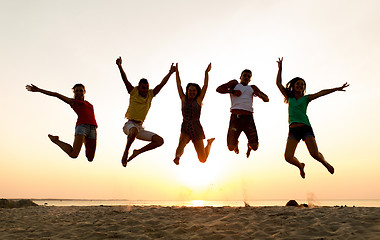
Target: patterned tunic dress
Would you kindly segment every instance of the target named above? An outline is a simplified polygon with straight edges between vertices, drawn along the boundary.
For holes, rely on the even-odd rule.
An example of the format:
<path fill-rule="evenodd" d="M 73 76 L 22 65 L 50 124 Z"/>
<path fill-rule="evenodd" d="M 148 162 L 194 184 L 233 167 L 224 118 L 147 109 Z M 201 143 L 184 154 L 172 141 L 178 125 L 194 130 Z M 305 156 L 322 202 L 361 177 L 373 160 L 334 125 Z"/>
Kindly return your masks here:
<path fill-rule="evenodd" d="M 189 135 L 191 140 L 193 141 L 205 139 L 205 137 L 203 129 L 200 122 L 201 106 L 200 107 L 196 100 L 192 101 L 193 102 L 184 101 L 182 108 L 183 122 L 181 128 L 181 132 L 186 134 Z"/>

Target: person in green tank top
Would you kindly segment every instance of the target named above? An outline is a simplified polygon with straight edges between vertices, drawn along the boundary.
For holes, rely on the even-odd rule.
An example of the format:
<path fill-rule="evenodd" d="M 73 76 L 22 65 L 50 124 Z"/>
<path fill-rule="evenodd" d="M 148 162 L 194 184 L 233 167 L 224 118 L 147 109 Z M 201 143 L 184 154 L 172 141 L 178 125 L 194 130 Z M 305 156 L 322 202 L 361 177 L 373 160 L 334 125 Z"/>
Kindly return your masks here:
<path fill-rule="evenodd" d="M 306 113 L 308 104 L 313 100 L 331 93 L 338 91 L 345 91 L 345 88 L 349 86 L 349 84 L 345 83 L 340 87 L 322 90 L 314 94 L 305 95 L 306 83 L 302 78 L 297 77 L 288 82 L 285 87 L 282 84 L 282 64 L 283 58 L 279 58 L 277 62 L 278 64 L 278 72 L 276 82 L 278 88 L 285 98 L 285 102 L 288 103 L 289 125 L 289 132 L 284 157 L 287 162 L 299 168 L 301 177 L 305 179 L 305 164 L 301 162 L 294 156 L 298 143 L 302 139 L 305 143 L 311 156 L 315 159 L 323 164 L 332 175 L 334 172 L 334 167 L 329 164 L 325 159 L 323 155 L 319 152 L 313 131 L 310 122 Z"/>

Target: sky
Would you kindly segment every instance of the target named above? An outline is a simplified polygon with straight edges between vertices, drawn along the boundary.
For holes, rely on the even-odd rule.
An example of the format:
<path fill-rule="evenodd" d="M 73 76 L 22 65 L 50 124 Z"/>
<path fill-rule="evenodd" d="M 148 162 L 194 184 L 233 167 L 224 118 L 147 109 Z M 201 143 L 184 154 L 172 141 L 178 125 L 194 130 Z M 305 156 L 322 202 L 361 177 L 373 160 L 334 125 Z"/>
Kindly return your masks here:
<path fill-rule="evenodd" d="M 379 151 L 380 85 L 379 80 L 380 30 L 380 2 L 376 0 L 272 0 L 266 1 L 246 0 L 221 1 L 149 0 L 135 1 L 123 0 L 52 0 L 1 0 L 0 5 L 0 27 L 1 33 L 0 56 L 2 92 L 0 96 L 0 198 L 54 198 L 160 200 L 224 200 L 299 199 L 380 199 L 380 156 Z M 129 103 L 129 95 L 122 81 L 115 61 L 120 55 L 123 60 L 123 67 L 131 83 L 136 86 L 140 78 L 147 78 L 153 89 L 168 72 L 172 63 L 178 63 L 183 86 L 192 81 L 203 86 L 204 72 L 211 61 L 209 86 L 203 103 L 201 121 L 207 138 L 215 137 L 207 163 L 199 163 L 192 143 L 188 144 L 178 167 L 173 162 L 182 123 L 181 107 L 174 74 L 154 100 L 144 123 L 145 128 L 163 137 L 165 141 L 164 146 L 140 155 L 123 168 L 120 162 L 127 138 L 122 129 L 125 122 L 124 115 Z M 287 107 L 275 83 L 278 70 L 276 60 L 283 56 L 283 84 L 297 76 L 306 80 L 308 93 L 341 86 L 345 81 L 350 84 L 346 92 L 336 92 L 309 103 L 308 113 L 320 151 L 335 169 L 333 176 L 318 162 L 310 156 L 303 141 L 297 146 L 296 157 L 305 164 L 306 179 L 302 179 L 297 168 L 287 163 L 283 156 L 288 132 Z M 252 82 L 270 97 L 267 103 L 254 98 L 254 115 L 260 143 L 259 149 L 247 159 L 245 155 L 247 140 L 243 133 L 239 139 L 241 152 L 238 156 L 227 149 L 226 138 L 230 114 L 230 100 L 228 94 L 219 94 L 215 90 L 219 85 L 240 77 L 241 70 L 252 69 Z M 98 125 L 97 151 L 93 163 L 88 162 L 83 149 L 77 159 L 72 159 L 48 139 L 47 134 L 58 135 L 62 141 L 73 144 L 76 115 L 70 106 L 56 98 L 26 91 L 25 85 L 30 84 L 73 98 L 72 88 L 75 83 L 84 83 L 87 92 L 84 98 L 93 104 Z M 130 150 L 140 148 L 147 143 L 136 139 Z"/>

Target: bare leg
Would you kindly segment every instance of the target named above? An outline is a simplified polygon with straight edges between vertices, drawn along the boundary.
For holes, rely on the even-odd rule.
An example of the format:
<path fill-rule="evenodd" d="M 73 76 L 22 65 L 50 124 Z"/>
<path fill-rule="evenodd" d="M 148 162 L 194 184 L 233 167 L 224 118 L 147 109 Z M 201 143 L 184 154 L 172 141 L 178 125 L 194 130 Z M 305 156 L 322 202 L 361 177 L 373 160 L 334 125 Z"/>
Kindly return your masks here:
<path fill-rule="evenodd" d="M 334 172 L 334 168 L 326 161 L 324 157 L 318 150 L 318 148 L 314 137 L 306 137 L 305 140 L 305 142 L 309 151 L 310 155 L 315 159 L 323 164 L 332 175 Z"/>
<path fill-rule="evenodd" d="M 83 143 L 85 139 L 85 136 L 81 135 L 76 135 L 74 139 L 73 146 L 73 147 L 70 145 L 64 142 L 60 141 L 58 136 L 54 136 L 49 134 L 48 136 L 51 141 L 57 145 L 67 154 L 72 158 L 77 158 L 79 154 Z"/>
<path fill-rule="evenodd" d="M 121 161 L 123 166 L 126 167 L 128 160 L 128 156 L 129 150 L 136 137 L 138 133 L 138 129 L 134 127 L 130 129 L 129 132 L 127 139 L 126 147 L 124 152 L 123 154 L 122 161 Z"/>
<path fill-rule="evenodd" d="M 305 174 L 304 170 L 305 164 L 298 161 L 298 160 L 294 155 L 296 148 L 298 144 L 298 141 L 294 139 L 289 139 L 288 138 L 287 143 L 284 156 L 286 161 L 291 164 L 294 165 L 299 168 L 301 177 L 304 178 L 305 178 Z"/>
<path fill-rule="evenodd" d="M 190 137 L 186 134 L 181 133 L 180 136 L 178 147 L 177 147 L 175 155 L 175 159 L 172 161 L 177 165 L 179 165 L 179 161 L 184 151 L 185 146 L 189 143 L 190 139 Z"/>
<path fill-rule="evenodd" d="M 96 147 L 96 139 L 90 139 L 86 138 L 85 140 L 86 156 L 89 162 L 92 162 L 94 158 Z"/>
<path fill-rule="evenodd" d="M 203 163 L 205 163 L 207 160 L 210 150 L 212 144 L 215 139 L 216 138 L 212 138 L 207 140 L 208 143 L 207 144 L 205 148 L 204 145 L 203 140 L 198 140 L 193 142 L 194 146 L 198 156 L 199 161 Z"/>
<path fill-rule="evenodd" d="M 130 161 L 137 156 L 142 153 L 156 148 L 162 145 L 163 145 L 164 142 L 163 138 L 156 134 L 152 137 L 152 141 L 148 144 L 147 145 L 140 149 L 135 149 L 130 157 L 129 156 L 128 162 Z"/>

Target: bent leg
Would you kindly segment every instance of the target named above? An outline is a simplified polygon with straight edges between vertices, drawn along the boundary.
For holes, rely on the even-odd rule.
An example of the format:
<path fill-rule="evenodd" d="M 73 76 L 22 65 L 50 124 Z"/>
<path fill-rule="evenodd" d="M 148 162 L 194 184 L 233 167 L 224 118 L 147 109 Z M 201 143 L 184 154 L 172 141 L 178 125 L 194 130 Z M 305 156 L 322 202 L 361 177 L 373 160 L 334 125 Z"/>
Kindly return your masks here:
<path fill-rule="evenodd" d="M 96 147 L 96 139 L 92 139 L 86 138 L 85 140 L 86 156 L 89 162 L 92 162 L 94 158 Z"/>
<path fill-rule="evenodd" d="M 298 161 L 298 159 L 294 156 L 296 148 L 298 144 L 298 141 L 294 139 L 288 139 L 287 142 L 284 156 L 286 161 L 291 164 L 299 168 L 301 177 L 304 178 L 305 178 L 305 174 L 304 170 L 305 164 Z"/>
<path fill-rule="evenodd" d="M 228 148 L 230 151 L 234 151 L 237 155 L 239 153 L 238 144 L 239 143 L 238 139 L 241 133 L 242 132 L 237 130 L 239 129 L 230 126 L 229 130 L 228 128 L 227 139 L 227 144 Z"/>
<path fill-rule="evenodd" d="M 129 150 L 132 144 L 136 138 L 136 137 L 138 133 L 138 129 L 136 127 L 132 127 L 129 131 L 128 133 L 126 146 L 123 154 L 122 161 L 121 161 L 123 166 L 126 167 L 128 160 L 128 156 Z"/>
<path fill-rule="evenodd" d="M 67 154 L 72 158 L 77 158 L 79 154 L 83 143 L 85 139 L 85 136 L 83 135 L 76 135 L 74 139 L 73 146 L 62 141 L 60 141 L 58 136 L 54 136 L 49 134 L 48 136 L 51 141 L 57 145 Z"/>
<path fill-rule="evenodd" d="M 310 136 L 305 138 L 305 142 L 309 151 L 310 155 L 315 159 L 323 164 L 332 175 L 334 172 L 334 168 L 325 160 L 324 156 L 320 153 L 318 149 L 317 144 L 314 137 Z"/>
<path fill-rule="evenodd" d="M 154 135 L 153 136 L 151 142 L 142 148 L 140 149 L 136 149 L 134 150 L 132 155 L 129 157 L 128 162 L 130 161 L 137 156 L 142 153 L 156 148 L 164 144 L 164 139 L 158 135 L 156 134 Z"/>
<path fill-rule="evenodd" d="M 185 146 L 189 143 L 190 139 L 190 136 L 187 134 L 181 133 L 180 136 L 178 147 L 177 147 L 175 155 L 175 159 L 172 161 L 177 165 L 179 165 L 179 161 L 184 151 Z"/>
<path fill-rule="evenodd" d="M 212 144 L 215 139 L 216 138 L 212 138 L 207 140 L 207 144 L 205 148 L 204 145 L 203 140 L 198 140 L 193 142 L 194 146 L 198 156 L 199 161 L 203 163 L 205 163 L 207 160 L 211 147 Z"/>

